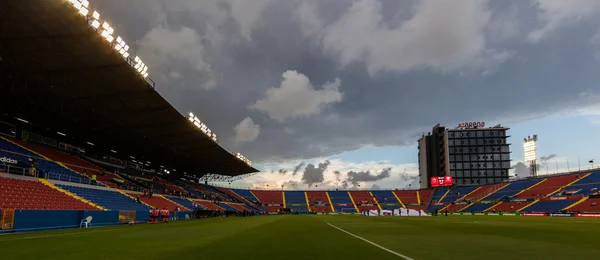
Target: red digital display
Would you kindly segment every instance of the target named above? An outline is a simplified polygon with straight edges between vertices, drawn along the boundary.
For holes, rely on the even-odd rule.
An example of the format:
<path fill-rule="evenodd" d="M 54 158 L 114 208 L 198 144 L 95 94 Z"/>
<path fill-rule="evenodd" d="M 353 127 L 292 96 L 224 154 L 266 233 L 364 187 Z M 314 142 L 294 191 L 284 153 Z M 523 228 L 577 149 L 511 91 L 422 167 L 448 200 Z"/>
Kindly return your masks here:
<path fill-rule="evenodd" d="M 452 176 L 440 176 L 438 177 L 431 177 L 431 187 L 447 186 L 451 186 L 452 184 Z"/>

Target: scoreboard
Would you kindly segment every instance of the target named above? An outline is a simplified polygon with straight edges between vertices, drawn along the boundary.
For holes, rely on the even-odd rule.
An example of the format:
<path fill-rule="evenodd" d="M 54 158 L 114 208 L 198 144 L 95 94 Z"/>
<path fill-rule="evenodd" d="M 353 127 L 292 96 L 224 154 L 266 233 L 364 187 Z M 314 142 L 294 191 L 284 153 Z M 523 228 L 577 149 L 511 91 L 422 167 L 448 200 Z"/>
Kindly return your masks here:
<path fill-rule="evenodd" d="M 440 176 L 438 177 L 431 177 L 430 181 L 431 183 L 431 187 L 450 186 L 453 184 L 452 181 L 452 176 Z"/>

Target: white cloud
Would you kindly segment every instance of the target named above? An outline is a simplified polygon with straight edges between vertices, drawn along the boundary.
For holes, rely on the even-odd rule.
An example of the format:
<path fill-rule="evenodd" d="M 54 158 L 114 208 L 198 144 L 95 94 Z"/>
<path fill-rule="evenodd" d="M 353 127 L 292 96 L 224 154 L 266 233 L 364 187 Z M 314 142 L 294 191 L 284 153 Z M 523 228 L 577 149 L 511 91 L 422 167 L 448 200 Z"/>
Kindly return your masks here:
<path fill-rule="evenodd" d="M 258 136 L 260 133 L 260 125 L 254 123 L 253 119 L 249 117 L 244 118 L 239 124 L 235 126 L 234 131 L 235 129 L 235 142 L 238 143 L 250 142 L 255 140 Z"/>
<path fill-rule="evenodd" d="M 356 172 L 361 172 L 370 171 L 372 175 L 376 175 L 382 172 L 386 168 L 391 168 L 390 177 L 374 182 L 360 182 L 360 189 L 366 189 L 376 185 L 383 189 L 402 189 L 410 187 L 412 189 L 418 189 L 418 180 L 414 181 L 418 174 L 418 164 L 394 164 L 387 162 L 382 162 L 372 161 L 359 163 L 337 159 L 329 159 L 330 163 L 323 175 L 324 180 L 320 183 L 316 183 L 313 188 L 317 185 L 317 189 L 344 189 L 343 182 L 347 177 L 347 173 L 351 171 Z M 302 183 L 303 169 L 294 177 L 291 173 L 294 169 L 301 161 L 290 161 L 280 164 L 259 165 L 257 167 L 261 169 L 261 173 L 247 178 L 233 185 L 240 187 L 248 188 L 273 189 L 281 189 L 281 184 L 286 189 L 306 189 L 310 188 L 306 184 Z M 316 158 L 305 162 L 309 164 L 317 165 L 327 160 L 327 158 Z M 341 171 L 341 179 L 338 181 L 334 172 Z M 279 169 L 288 169 L 287 174 L 280 174 Z M 352 188 L 352 184 L 348 183 L 346 188 Z"/>
<path fill-rule="evenodd" d="M 536 43 L 545 38 L 551 33 L 559 29 L 580 21 L 586 19 L 596 16 L 600 10 L 600 1 L 596 0 L 534 0 L 534 3 L 538 10 L 538 19 L 541 24 L 541 28 L 535 30 L 529 33 L 528 40 L 533 43 Z"/>
<path fill-rule="evenodd" d="M 443 70 L 459 69 L 470 64 L 473 60 L 485 58 L 486 51 L 490 51 L 486 46 L 486 40 L 484 30 L 490 20 L 491 15 L 487 6 L 487 1 L 479 0 L 463 0 L 459 1 L 445 0 L 425 0 L 420 2 L 416 8 L 412 18 L 394 27 L 385 25 L 382 14 L 382 4 L 376 0 L 359 0 L 354 3 L 339 20 L 326 28 L 322 37 L 324 51 L 339 58 L 339 62 L 344 66 L 356 61 L 365 61 L 371 75 L 381 71 L 405 71 L 416 68 L 428 67 Z M 304 22 L 305 27 L 314 28 L 310 22 Z"/>
<path fill-rule="evenodd" d="M 319 89 L 315 89 L 306 75 L 291 70 L 282 74 L 283 79 L 279 87 L 273 87 L 268 89 L 263 98 L 248 107 L 265 113 L 272 119 L 282 122 L 288 119 L 309 116 L 319 114 L 323 105 L 340 102 L 343 96 L 339 89 L 341 86 L 341 80 L 337 78 L 332 82 L 327 82 Z"/>
<path fill-rule="evenodd" d="M 173 62 L 180 62 L 184 63 L 196 71 L 205 73 L 209 76 L 203 87 L 207 89 L 215 88 L 216 84 L 213 80 L 211 65 L 205 61 L 205 56 L 201 38 L 194 29 L 186 27 L 182 27 L 178 29 L 171 29 L 164 25 L 151 29 L 140 41 L 140 55 L 149 66 L 151 71 L 153 67 L 158 71 L 160 67 L 167 66 L 171 66 Z"/>

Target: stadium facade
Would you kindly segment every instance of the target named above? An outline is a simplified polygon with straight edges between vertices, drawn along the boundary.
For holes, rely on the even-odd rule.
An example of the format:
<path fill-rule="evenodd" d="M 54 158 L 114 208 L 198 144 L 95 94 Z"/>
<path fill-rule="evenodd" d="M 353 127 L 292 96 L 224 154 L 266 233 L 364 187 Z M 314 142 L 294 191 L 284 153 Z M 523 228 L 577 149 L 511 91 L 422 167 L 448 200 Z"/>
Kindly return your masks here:
<path fill-rule="evenodd" d="M 419 172 L 421 188 L 429 188 L 431 184 L 429 180 L 433 177 L 446 176 L 452 176 L 454 185 L 483 185 L 500 183 L 508 179 L 508 172 L 511 167 L 510 145 L 507 141 L 508 137 L 507 132 L 509 128 L 499 125 L 492 127 L 485 128 L 485 123 L 481 122 L 463 123 L 451 130 L 437 124 L 428 135 L 424 135 L 418 140 L 419 160 Z"/>

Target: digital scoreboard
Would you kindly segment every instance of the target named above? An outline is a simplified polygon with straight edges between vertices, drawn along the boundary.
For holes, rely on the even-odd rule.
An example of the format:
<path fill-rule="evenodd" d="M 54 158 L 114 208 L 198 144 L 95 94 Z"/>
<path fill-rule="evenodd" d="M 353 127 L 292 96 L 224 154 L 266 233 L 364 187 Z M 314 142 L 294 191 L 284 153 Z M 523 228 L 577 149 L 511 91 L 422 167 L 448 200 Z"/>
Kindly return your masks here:
<path fill-rule="evenodd" d="M 431 183 L 431 187 L 450 186 L 453 184 L 452 180 L 452 176 L 440 176 L 438 177 L 431 177 L 430 181 Z"/>

